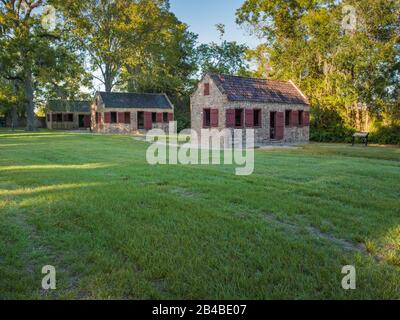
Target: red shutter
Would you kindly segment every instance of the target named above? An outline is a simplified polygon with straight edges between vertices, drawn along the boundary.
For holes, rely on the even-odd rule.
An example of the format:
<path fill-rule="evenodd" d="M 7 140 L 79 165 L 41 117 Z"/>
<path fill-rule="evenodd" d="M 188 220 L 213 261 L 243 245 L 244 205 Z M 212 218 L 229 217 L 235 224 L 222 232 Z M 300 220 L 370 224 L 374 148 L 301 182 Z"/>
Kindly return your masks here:
<path fill-rule="evenodd" d="M 219 110 L 217 109 L 211 109 L 211 127 L 215 127 L 214 128 L 219 126 Z"/>
<path fill-rule="evenodd" d="M 104 115 L 104 121 L 106 124 L 110 124 L 111 122 L 111 113 L 109 112 L 105 112 Z"/>
<path fill-rule="evenodd" d="M 229 128 L 234 128 L 235 126 L 235 109 L 229 109 L 227 110 L 226 111 L 226 127 Z"/>
<path fill-rule="evenodd" d="M 310 126 L 310 112 L 306 111 L 303 114 L 303 125 L 306 126 Z"/>
<path fill-rule="evenodd" d="M 85 128 L 89 128 L 91 125 L 91 116 L 89 115 L 85 115 L 84 118 L 84 126 Z"/>
<path fill-rule="evenodd" d="M 157 119 L 157 123 L 162 123 L 163 121 L 163 113 L 157 113 L 157 117 L 156 115 Z"/>
<path fill-rule="evenodd" d="M 299 118 L 299 111 L 292 111 L 291 116 L 291 126 L 293 127 L 297 127 L 299 124 L 298 120 Z"/>
<path fill-rule="evenodd" d="M 118 112 L 117 115 L 118 119 L 118 123 L 125 123 L 125 116 L 124 112 Z"/>
<path fill-rule="evenodd" d="M 276 139 L 279 140 L 283 140 L 284 138 L 284 124 L 285 126 L 284 113 L 282 112 L 277 112 L 276 115 Z"/>
<path fill-rule="evenodd" d="M 250 128 L 254 127 L 254 110 L 252 109 L 246 109 L 245 112 L 245 126 Z"/>
<path fill-rule="evenodd" d="M 102 118 L 102 113 L 98 113 L 98 124 L 101 124 Z"/>
<path fill-rule="evenodd" d="M 145 124 L 144 126 L 146 130 L 151 130 L 153 125 L 152 122 L 152 113 L 150 112 L 145 112 L 144 115 L 144 120 Z"/>
<path fill-rule="evenodd" d="M 174 114 L 172 113 L 168 113 L 168 121 L 170 122 L 174 121 Z"/>

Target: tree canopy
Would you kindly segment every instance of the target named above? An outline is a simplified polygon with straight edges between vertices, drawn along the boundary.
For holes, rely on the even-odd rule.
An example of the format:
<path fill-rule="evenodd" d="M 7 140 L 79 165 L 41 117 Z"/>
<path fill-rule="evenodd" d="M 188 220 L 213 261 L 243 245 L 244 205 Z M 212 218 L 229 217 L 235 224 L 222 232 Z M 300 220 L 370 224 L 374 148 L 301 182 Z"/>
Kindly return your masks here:
<path fill-rule="evenodd" d="M 220 36 L 220 43 L 212 42 L 208 44 L 202 44 L 197 48 L 198 56 L 198 62 L 200 70 L 203 73 L 207 72 L 237 75 L 242 75 L 246 73 L 249 68 L 246 58 L 246 54 L 248 47 L 244 44 L 240 44 L 235 41 L 227 42 L 229 41 L 224 40 L 225 30 L 225 26 L 222 24 L 217 24 L 216 28 Z"/>
<path fill-rule="evenodd" d="M 69 96 L 73 90 L 80 86 L 85 77 L 85 73 L 79 56 L 69 44 L 69 34 L 62 24 L 56 24 L 56 16 L 48 17 L 55 12 L 47 10 L 49 2 L 40 0 L 1 0 L 0 8 L 0 76 L 6 83 L 12 81 L 16 98 L 20 98 L 17 103 L 25 106 L 28 130 L 35 130 L 35 102 L 42 97 L 54 96 L 58 92 Z M 2 91 L 7 90 L 7 86 L 2 86 Z M 23 94 L 19 95 L 21 87 Z"/>
<path fill-rule="evenodd" d="M 350 0 L 346 1 L 328 0 L 247 0 L 237 12 L 238 23 L 250 26 L 251 30 L 264 40 L 264 44 L 250 54 L 250 58 L 255 58 L 259 62 L 258 73 L 271 66 L 270 77 L 291 79 L 295 81 L 311 99 L 317 122 L 332 121 L 328 114 L 337 114 L 332 119 L 337 122 L 337 116 L 347 125 L 359 129 L 361 125 L 360 110 L 367 108 L 369 115 L 389 121 L 399 121 L 399 69 L 400 56 L 399 37 L 400 33 L 399 18 L 400 1 L 396 0 Z"/>

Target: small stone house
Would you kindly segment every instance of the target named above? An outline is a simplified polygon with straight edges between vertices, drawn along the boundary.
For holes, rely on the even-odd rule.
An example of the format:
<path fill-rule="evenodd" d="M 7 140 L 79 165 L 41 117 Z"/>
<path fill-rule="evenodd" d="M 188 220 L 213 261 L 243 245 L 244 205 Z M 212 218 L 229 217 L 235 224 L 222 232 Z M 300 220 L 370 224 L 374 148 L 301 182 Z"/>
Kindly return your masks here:
<path fill-rule="evenodd" d="M 98 133 L 120 133 L 124 134 L 137 133 L 145 133 L 150 130 L 156 128 L 168 131 L 169 123 L 174 120 L 174 108 L 167 95 L 163 94 L 121 93 L 111 92 L 97 92 L 91 107 L 92 131 Z"/>
<path fill-rule="evenodd" d="M 91 115 L 90 108 L 91 102 L 89 101 L 56 100 L 51 100 L 47 102 L 46 111 L 46 125 L 48 129 L 63 130 L 85 129 L 89 129 L 91 125 Z"/>
<path fill-rule="evenodd" d="M 221 130 L 226 128 L 235 129 L 254 129 L 255 139 L 255 144 L 260 145 L 276 143 L 285 143 L 292 144 L 309 142 L 310 108 L 308 100 L 293 82 L 261 79 L 215 74 L 206 74 L 200 82 L 197 89 L 191 97 L 191 117 L 192 129 L 199 133 L 204 128 L 213 128 Z"/>

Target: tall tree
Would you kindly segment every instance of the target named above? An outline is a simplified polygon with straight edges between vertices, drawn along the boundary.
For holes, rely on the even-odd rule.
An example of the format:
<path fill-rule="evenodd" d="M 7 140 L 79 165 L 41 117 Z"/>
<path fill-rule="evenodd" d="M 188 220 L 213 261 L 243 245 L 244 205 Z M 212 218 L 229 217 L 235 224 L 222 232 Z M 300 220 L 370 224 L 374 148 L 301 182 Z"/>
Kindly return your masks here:
<path fill-rule="evenodd" d="M 400 4 L 398 0 L 350 0 L 346 1 L 328 0 L 305 0 L 301 1 L 271 0 L 246 0 L 237 13 L 239 24 L 248 24 L 256 34 L 265 39 L 264 50 L 267 54 L 272 68 L 272 77 L 294 79 L 310 98 L 315 110 L 333 111 L 351 127 L 359 127 L 360 106 L 368 106 L 369 114 L 381 116 L 395 100 L 396 87 L 399 82 L 399 38 L 400 30 L 398 17 Z M 316 120 L 324 121 L 324 117 Z M 324 111 L 316 114 L 323 115 Z"/>
<path fill-rule="evenodd" d="M 100 71 L 102 77 L 96 77 L 105 87 L 107 92 L 112 91 L 114 87 L 118 82 L 124 56 L 123 47 L 123 43 L 127 41 L 129 34 L 135 31 L 135 23 L 131 18 L 128 13 L 131 9 L 133 2 L 128 0 L 86 0 L 88 1 L 63 0 L 59 1 L 55 0 L 56 7 L 61 10 L 66 17 L 70 28 L 76 41 L 89 57 L 91 72 Z M 126 23 L 123 28 L 120 27 L 122 21 Z"/>
<path fill-rule="evenodd" d="M 156 92 L 165 92 L 175 96 L 189 92 L 190 88 L 191 78 L 197 72 L 195 45 L 197 37 L 196 35 L 188 31 L 188 26 L 178 20 L 174 14 L 170 12 L 168 3 L 166 0 L 163 5 L 159 5 L 159 1 L 147 0 L 141 2 L 137 14 L 143 22 L 141 28 L 137 31 L 140 35 L 140 40 L 138 44 L 133 47 L 128 48 L 128 57 L 125 61 L 123 69 L 123 78 L 125 81 L 124 87 L 131 91 Z"/>
<path fill-rule="evenodd" d="M 198 48 L 198 61 L 202 73 L 208 72 L 230 74 L 243 75 L 247 73 L 249 67 L 246 61 L 246 54 L 248 47 L 243 44 L 239 44 L 235 41 L 229 42 L 223 39 L 225 34 L 225 26 L 222 24 L 217 24 L 216 28 L 220 36 L 220 43 L 212 42 L 208 44 L 201 44 Z"/>
<path fill-rule="evenodd" d="M 54 21 L 49 21 L 48 18 L 49 11 L 47 6 L 49 2 L 42 0 L 1 0 L 0 5 L 0 76 L 11 81 L 17 81 L 18 85 L 23 88 L 24 96 L 24 102 L 26 106 L 27 130 L 35 130 L 35 96 L 38 92 L 40 86 L 60 77 L 60 73 L 64 70 L 64 75 L 70 71 L 67 65 L 71 63 L 76 65 L 77 62 L 75 54 L 65 46 L 65 41 L 68 37 L 68 33 L 63 31 Z M 55 15 L 50 18 L 55 20 Z"/>
<path fill-rule="evenodd" d="M 181 23 L 169 10 L 169 0 L 89 0 L 82 3 L 71 0 L 59 0 L 58 5 L 69 19 L 71 27 L 77 40 L 88 54 L 93 73 L 97 71 L 102 75 L 96 78 L 104 85 L 106 91 L 111 91 L 117 88 L 131 89 L 146 91 L 150 88 L 156 90 L 167 87 L 182 87 L 179 78 L 185 77 L 192 72 L 193 64 L 189 59 L 191 49 L 194 45 L 195 37 L 187 31 L 187 26 Z"/>

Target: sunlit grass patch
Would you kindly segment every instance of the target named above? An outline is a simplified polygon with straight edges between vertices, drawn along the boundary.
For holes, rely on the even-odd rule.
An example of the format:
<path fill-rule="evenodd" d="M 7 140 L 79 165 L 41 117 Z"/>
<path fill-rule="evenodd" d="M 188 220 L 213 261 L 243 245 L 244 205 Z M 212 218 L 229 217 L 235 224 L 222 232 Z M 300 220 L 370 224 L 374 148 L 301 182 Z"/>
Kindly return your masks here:
<path fill-rule="evenodd" d="M 132 136 L 75 134 L 56 132 L 37 133 L 5 134 L 0 136 L 0 145 L 14 145 L 0 149 L 0 298 L 144 299 L 149 298 L 172 299 L 319 299 L 400 298 L 399 244 L 400 200 L 400 159 L 399 148 L 368 148 L 343 145 L 312 144 L 296 149 L 256 150 L 254 174 L 244 177 L 235 176 L 231 165 L 151 166 L 146 162 L 147 143 L 134 140 Z M 58 273 L 57 291 L 44 293 L 41 289 L 41 267 L 46 264 L 54 265 Z M 341 287 L 343 265 L 354 265 L 357 270 L 357 291 L 344 291 Z"/>

